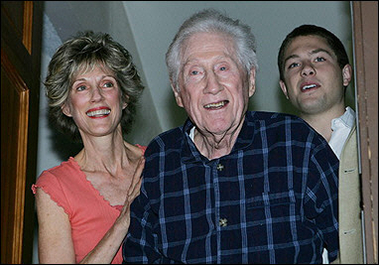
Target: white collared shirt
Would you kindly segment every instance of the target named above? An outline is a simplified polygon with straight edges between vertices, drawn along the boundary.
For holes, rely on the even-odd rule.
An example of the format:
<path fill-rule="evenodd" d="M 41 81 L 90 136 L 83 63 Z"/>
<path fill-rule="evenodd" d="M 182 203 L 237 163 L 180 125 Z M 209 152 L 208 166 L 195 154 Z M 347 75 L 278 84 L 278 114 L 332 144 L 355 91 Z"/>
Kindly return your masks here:
<path fill-rule="evenodd" d="M 192 141 L 194 142 L 194 136 L 195 128 L 197 127 L 194 126 L 190 131 L 190 132 L 189 136 Z"/>
<path fill-rule="evenodd" d="M 332 134 L 329 143 L 330 146 L 338 158 L 339 160 L 341 152 L 349 134 L 355 123 L 355 114 L 354 110 L 349 107 L 346 107 L 346 109 L 345 113 L 341 116 L 332 120 L 331 123 Z"/>

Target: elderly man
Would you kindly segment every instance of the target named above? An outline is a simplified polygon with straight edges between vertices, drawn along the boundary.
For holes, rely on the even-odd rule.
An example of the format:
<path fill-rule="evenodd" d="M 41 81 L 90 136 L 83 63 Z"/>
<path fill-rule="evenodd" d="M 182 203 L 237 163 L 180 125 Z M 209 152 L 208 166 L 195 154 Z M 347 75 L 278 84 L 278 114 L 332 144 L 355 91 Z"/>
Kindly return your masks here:
<path fill-rule="evenodd" d="M 254 37 L 249 27 L 214 10 L 204 10 L 195 14 L 183 23 L 168 50 L 166 58 L 170 80 L 177 104 L 186 110 L 188 117 L 184 125 L 161 134 L 151 141 L 145 153 L 146 161 L 141 192 L 131 206 L 131 223 L 129 232 L 123 247 L 124 263 L 321 263 L 323 246 L 327 247 L 331 262 L 338 255 L 338 189 L 338 160 L 324 139 L 298 117 L 276 113 L 247 111 L 249 98 L 254 94 L 257 63 Z"/>

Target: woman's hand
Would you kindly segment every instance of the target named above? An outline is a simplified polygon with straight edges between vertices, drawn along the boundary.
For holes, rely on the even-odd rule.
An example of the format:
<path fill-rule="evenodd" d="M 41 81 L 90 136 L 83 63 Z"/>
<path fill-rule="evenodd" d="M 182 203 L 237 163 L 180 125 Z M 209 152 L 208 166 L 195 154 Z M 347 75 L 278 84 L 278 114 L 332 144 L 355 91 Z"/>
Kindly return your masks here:
<path fill-rule="evenodd" d="M 128 190 L 125 202 L 119 217 L 118 216 L 119 221 L 123 222 L 126 229 L 128 229 L 130 224 L 130 206 L 136 197 L 140 194 L 140 190 L 142 181 L 142 176 L 141 176 L 145 163 L 145 158 L 142 156 L 139 161 L 133 176 L 131 184 Z"/>
<path fill-rule="evenodd" d="M 120 214 L 113 225 L 108 231 L 102 239 L 97 245 L 80 263 L 94 264 L 107 263 L 111 263 L 111 262 L 119 249 L 126 234 L 127 234 L 130 224 L 130 206 L 133 201 L 140 193 L 140 189 L 142 181 L 141 175 L 145 164 L 145 158 L 141 157 L 139 161 L 133 176 L 131 184 L 128 190 L 126 198 L 125 203 Z"/>

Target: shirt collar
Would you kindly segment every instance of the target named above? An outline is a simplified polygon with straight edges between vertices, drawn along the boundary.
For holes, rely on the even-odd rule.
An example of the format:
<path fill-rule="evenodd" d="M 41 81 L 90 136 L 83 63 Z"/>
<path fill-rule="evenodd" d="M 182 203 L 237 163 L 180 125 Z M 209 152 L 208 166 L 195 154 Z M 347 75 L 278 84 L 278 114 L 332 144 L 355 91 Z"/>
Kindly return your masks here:
<path fill-rule="evenodd" d="M 194 143 L 189 136 L 191 129 L 195 126 L 193 122 L 188 118 L 184 124 L 183 127 L 184 139 L 183 137 L 182 155 L 184 162 L 195 162 L 195 161 L 199 162 L 206 158 L 200 154 L 196 147 Z M 251 112 L 247 112 L 241 130 L 239 134 L 232 150 L 231 154 L 239 150 L 244 149 L 251 145 L 253 141 L 254 135 L 254 130 L 256 126 Z"/>
<path fill-rule="evenodd" d="M 352 109 L 348 106 L 345 111 L 343 115 L 339 117 L 332 120 L 332 122 L 331 126 L 332 130 L 336 130 L 338 127 L 343 126 L 348 128 L 352 128 L 354 126 L 355 122 L 355 113 L 353 109 Z"/>

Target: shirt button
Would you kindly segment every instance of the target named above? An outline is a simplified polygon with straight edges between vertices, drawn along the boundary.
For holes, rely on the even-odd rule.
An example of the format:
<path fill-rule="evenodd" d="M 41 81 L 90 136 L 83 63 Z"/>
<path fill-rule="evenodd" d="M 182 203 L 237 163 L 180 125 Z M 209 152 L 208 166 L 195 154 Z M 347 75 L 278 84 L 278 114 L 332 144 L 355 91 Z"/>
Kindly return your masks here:
<path fill-rule="evenodd" d="M 219 226 L 222 227 L 226 227 L 227 225 L 227 221 L 229 221 L 225 218 L 221 218 L 219 221 Z"/>
<path fill-rule="evenodd" d="M 217 166 L 217 170 L 220 171 L 221 171 L 225 168 L 224 167 L 222 164 L 218 164 Z"/>

